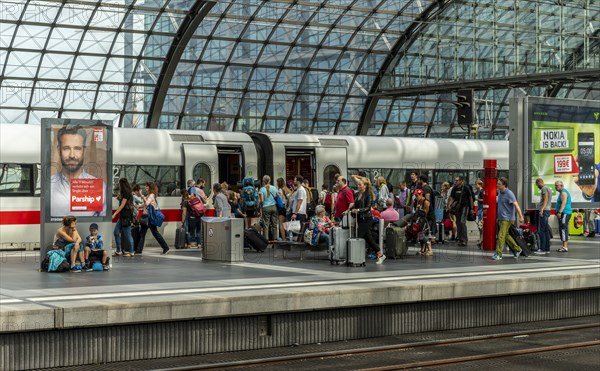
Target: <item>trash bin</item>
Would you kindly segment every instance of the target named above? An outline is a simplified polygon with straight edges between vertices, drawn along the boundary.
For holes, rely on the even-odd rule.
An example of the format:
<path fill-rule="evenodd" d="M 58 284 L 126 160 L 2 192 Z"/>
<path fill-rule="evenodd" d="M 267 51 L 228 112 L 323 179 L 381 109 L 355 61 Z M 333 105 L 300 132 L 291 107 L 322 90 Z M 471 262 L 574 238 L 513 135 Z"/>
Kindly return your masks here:
<path fill-rule="evenodd" d="M 240 262 L 244 261 L 243 243 L 243 226 L 244 220 L 240 218 L 210 217 L 202 217 L 202 229 L 204 245 L 203 246 L 203 259 L 216 261 L 231 262 Z"/>

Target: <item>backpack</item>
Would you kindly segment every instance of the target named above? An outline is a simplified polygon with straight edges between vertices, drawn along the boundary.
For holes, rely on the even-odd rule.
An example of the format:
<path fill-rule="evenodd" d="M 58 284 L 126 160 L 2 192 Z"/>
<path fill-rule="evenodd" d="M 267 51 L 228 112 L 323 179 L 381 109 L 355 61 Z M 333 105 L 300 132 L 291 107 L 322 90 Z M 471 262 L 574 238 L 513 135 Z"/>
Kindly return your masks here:
<path fill-rule="evenodd" d="M 332 196 L 331 192 L 327 192 L 327 193 L 324 199 L 324 202 L 323 202 L 325 206 L 331 206 L 333 203 Z"/>
<path fill-rule="evenodd" d="M 258 194 L 254 185 L 254 179 L 251 177 L 245 177 L 242 181 L 242 186 L 243 186 L 242 190 L 241 195 L 242 204 L 244 211 L 254 210 L 258 203 Z"/>
<path fill-rule="evenodd" d="M 203 203 L 200 199 L 199 197 L 193 197 L 188 203 L 190 213 L 192 217 L 197 218 L 201 217 L 204 215 L 205 211 L 205 207 Z"/>

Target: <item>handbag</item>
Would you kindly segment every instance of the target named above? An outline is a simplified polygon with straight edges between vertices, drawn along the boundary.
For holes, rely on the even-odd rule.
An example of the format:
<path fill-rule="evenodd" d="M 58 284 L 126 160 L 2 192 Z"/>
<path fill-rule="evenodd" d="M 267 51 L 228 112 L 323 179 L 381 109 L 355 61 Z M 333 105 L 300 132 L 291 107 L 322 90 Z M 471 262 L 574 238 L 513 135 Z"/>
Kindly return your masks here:
<path fill-rule="evenodd" d="M 275 200 L 278 211 L 283 211 L 285 210 L 285 206 L 282 200 L 278 194 L 275 196 Z"/>
<path fill-rule="evenodd" d="M 287 223 L 287 229 L 286 227 L 287 232 L 298 233 L 299 233 L 301 228 L 301 224 L 299 220 L 293 220 Z"/>
<path fill-rule="evenodd" d="M 277 192 L 274 197 L 274 198 L 276 205 L 278 211 L 283 211 L 285 210 L 285 206 L 281 198 Z M 270 194 L 273 195 L 271 191 L 269 189 Z"/>
<path fill-rule="evenodd" d="M 149 205 L 148 208 L 148 219 L 149 225 L 158 227 L 162 226 L 163 223 L 165 219 L 165 215 L 157 208 L 155 208 L 151 205 Z"/>

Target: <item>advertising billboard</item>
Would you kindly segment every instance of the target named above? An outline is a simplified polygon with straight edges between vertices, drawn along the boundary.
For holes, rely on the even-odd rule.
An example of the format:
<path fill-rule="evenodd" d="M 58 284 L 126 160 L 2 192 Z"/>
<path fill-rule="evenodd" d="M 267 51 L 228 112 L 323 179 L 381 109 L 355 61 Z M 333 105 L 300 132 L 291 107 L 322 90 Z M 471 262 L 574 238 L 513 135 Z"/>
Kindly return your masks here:
<path fill-rule="evenodd" d="M 112 182 L 110 147 L 110 140 L 112 133 L 112 126 L 101 121 L 58 119 L 47 119 L 42 123 L 45 128 L 42 140 L 49 144 L 43 152 L 47 161 L 42 163 L 47 164 L 45 182 L 42 188 L 45 202 L 45 218 L 47 222 L 61 221 L 64 216 L 71 215 L 75 216 L 82 220 L 95 221 L 101 221 L 110 216 L 110 209 L 108 205 L 111 195 L 108 185 Z"/>
<path fill-rule="evenodd" d="M 530 194 L 532 202 L 538 202 L 540 197 L 539 188 L 535 186 L 535 181 L 538 177 L 543 179 L 545 183 L 551 186 L 558 180 L 562 181 L 565 187 L 569 191 L 573 203 L 579 203 L 600 202 L 600 190 L 598 186 L 598 174 L 600 170 L 600 152 L 598 148 L 600 141 L 600 107 L 572 106 L 541 104 L 531 104 L 530 136 L 530 155 L 531 163 Z M 555 202 L 557 195 L 553 194 L 552 201 Z"/>
<path fill-rule="evenodd" d="M 540 191 L 534 182 L 540 177 L 553 192 L 551 202 L 555 203 L 558 195 L 554 190 L 554 183 L 561 180 L 570 194 L 573 208 L 600 208 L 600 186 L 599 182 L 600 162 L 600 101 L 534 97 L 522 97 L 510 100 L 510 154 L 509 187 L 516 191 L 517 199 L 525 209 L 534 209 L 540 198 Z"/>

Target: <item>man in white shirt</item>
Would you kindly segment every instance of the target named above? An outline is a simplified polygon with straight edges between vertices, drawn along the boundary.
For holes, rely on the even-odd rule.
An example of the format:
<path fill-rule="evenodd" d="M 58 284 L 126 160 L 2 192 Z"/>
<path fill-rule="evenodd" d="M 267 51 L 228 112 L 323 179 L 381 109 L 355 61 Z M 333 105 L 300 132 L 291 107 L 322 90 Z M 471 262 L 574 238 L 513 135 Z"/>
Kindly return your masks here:
<path fill-rule="evenodd" d="M 87 134 L 85 129 L 79 126 L 70 126 L 64 126 L 57 132 L 57 148 L 61 164 L 61 170 L 51 177 L 51 186 L 50 195 L 51 199 L 50 214 L 53 217 L 63 217 L 68 215 L 77 216 L 96 216 L 105 215 L 106 205 L 105 185 L 103 182 L 103 202 L 104 204 L 102 212 L 94 211 L 82 211 L 78 212 L 70 210 L 70 205 L 71 187 L 70 183 L 71 179 L 96 179 L 86 171 L 83 167 L 86 146 L 85 146 Z"/>
<path fill-rule="evenodd" d="M 304 180 L 303 176 L 298 175 L 294 177 L 294 183 L 296 187 L 295 203 L 293 206 L 291 220 L 298 220 L 303 224 L 306 220 L 306 206 L 307 194 L 305 189 L 302 184 Z"/>

